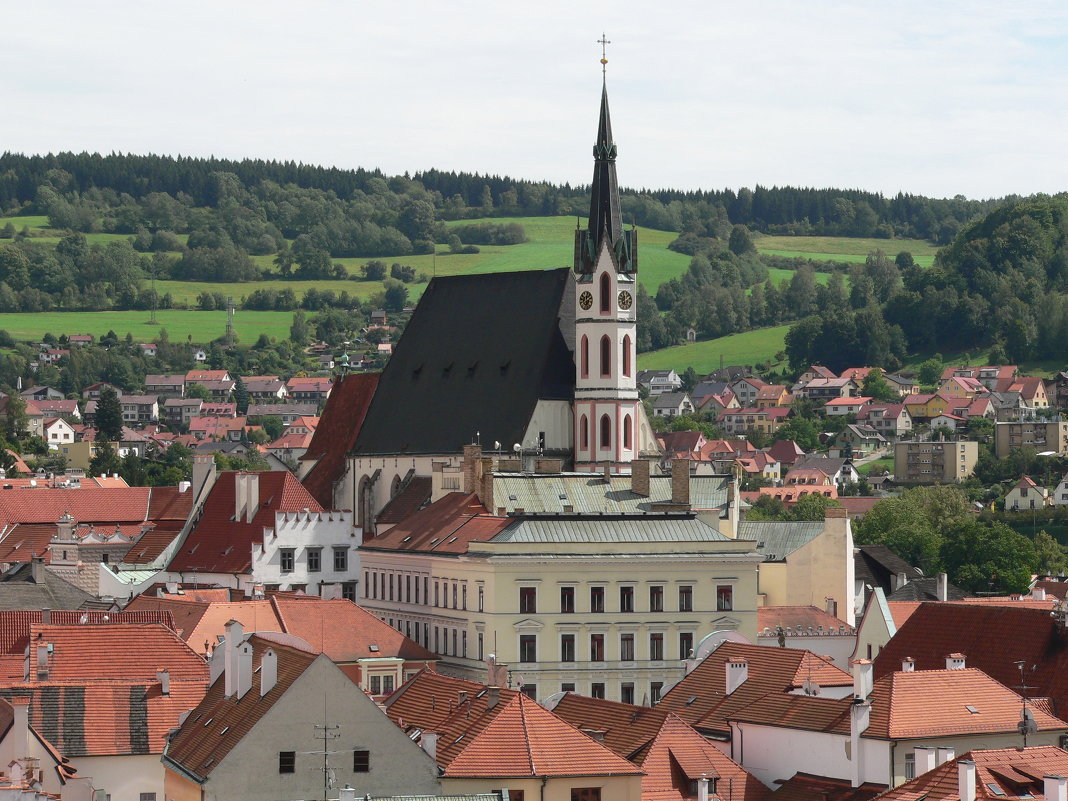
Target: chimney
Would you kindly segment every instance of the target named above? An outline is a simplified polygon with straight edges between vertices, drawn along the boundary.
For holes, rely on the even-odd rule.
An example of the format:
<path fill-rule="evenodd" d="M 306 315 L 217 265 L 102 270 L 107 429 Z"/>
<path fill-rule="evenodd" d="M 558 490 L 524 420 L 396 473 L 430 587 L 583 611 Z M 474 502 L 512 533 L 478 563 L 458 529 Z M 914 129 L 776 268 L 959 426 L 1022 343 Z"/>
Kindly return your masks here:
<path fill-rule="evenodd" d="M 251 473 L 246 475 L 246 517 L 245 522 L 251 523 L 259 509 L 259 473 Z"/>
<path fill-rule="evenodd" d="M 948 578 L 946 572 L 941 572 L 937 574 L 936 582 L 937 584 L 937 600 L 943 602 L 948 601 Z"/>
<path fill-rule="evenodd" d="M 955 749 L 952 747 L 937 747 L 936 760 L 938 767 L 954 759 L 955 757 Z"/>
<path fill-rule="evenodd" d="M 29 709 L 32 699 L 28 696 L 16 696 L 8 699 L 13 709 L 14 716 L 11 731 L 13 735 L 11 743 L 16 756 L 29 756 L 30 752 L 29 727 Z"/>
<path fill-rule="evenodd" d="M 838 616 L 838 612 L 837 601 L 831 597 L 825 597 L 825 611 L 830 615 L 837 618 Z"/>
<path fill-rule="evenodd" d="M 488 470 L 483 472 L 479 494 L 480 500 L 487 510 L 494 510 L 494 476 L 492 470 Z"/>
<path fill-rule="evenodd" d="M 914 658 L 910 657 L 905 657 L 902 662 L 901 669 L 902 672 L 915 672 L 915 662 Z"/>
<path fill-rule="evenodd" d="M 463 490 L 466 495 L 477 492 L 481 478 L 480 470 L 482 449 L 480 445 L 473 444 L 463 446 Z"/>
<path fill-rule="evenodd" d="M 37 645 L 36 652 L 36 681 L 47 681 L 49 676 L 48 662 L 49 660 L 49 647 L 47 644 Z"/>
<path fill-rule="evenodd" d="M 218 647 L 205 654 L 209 665 L 209 683 L 213 684 L 225 670 L 225 646 Z M 208 652 L 209 644 L 205 640 L 205 651 Z"/>
<path fill-rule="evenodd" d="M 908 583 L 908 577 L 906 572 L 900 572 L 895 575 L 894 589 L 897 590 L 904 586 Z"/>
<path fill-rule="evenodd" d="M 853 660 L 854 694 L 855 699 L 865 700 L 869 697 L 872 691 L 873 683 L 873 665 L 871 661 L 866 659 Z"/>
<path fill-rule="evenodd" d="M 217 476 L 215 461 L 213 455 L 207 454 L 195 454 L 193 458 L 192 483 L 193 498 L 202 500 L 214 484 Z"/>
<path fill-rule="evenodd" d="M 278 664 L 277 655 L 272 648 L 268 648 L 264 653 L 261 659 L 260 673 L 261 681 L 260 693 L 261 697 L 265 695 L 274 687 L 277 682 L 277 678 Z"/>
<path fill-rule="evenodd" d="M 1044 795 L 1045 801 L 1068 801 L 1068 777 L 1060 775 L 1048 775 L 1044 777 Z"/>
<path fill-rule="evenodd" d="M 164 696 L 169 696 L 170 692 L 170 679 L 169 670 L 161 668 L 157 670 L 156 675 L 161 687 L 161 694 Z"/>
<path fill-rule="evenodd" d="M 429 755 L 431 759 L 436 761 L 437 749 L 439 737 L 438 732 L 424 731 L 420 738 L 420 745 L 424 751 Z"/>
<path fill-rule="evenodd" d="M 356 801 L 356 790 L 346 785 L 346 787 L 339 789 L 339 801 Z"/>
<path fill-rule="evenodd" d="M 848 512 L 846 508 L 842 507 L 827 507 L 824 513 L 825 519 L 843 519 L 848 518 Z"/>
<path fill-rule="evenodd" d="M 602 477 L 605 483 L 610 483 L 612 474 L 612 462 L 604 462 L 602 469 Z"/>
<path fill-rule="evenodd" d="M 493 709 L 499 704 L 500 696 L 500 687 L 491 685 L 486 687 L 486 710 L 488 711 Z"/>
<path fill-rule="evenodd" d="M 671 504 L 689 506 L 690 502 L 690 461 L 686 459 L 675 459 L 671 460 Z"/>
<path fill-rule="evenodd" d="M 976 801 L 976 767 L 974 762 L 969 760 L 961 760 L 957 762 L 958 768 L 958 792 L 960 801 Z"/>
<path fill-rule="evenodd" d="M 918 746 L 914 749 L 915 769 L 915 775 L 919 776 L 929 772 L 936 767 L 936 748 L 932 746 Z"/>
<path fill-rule="evenodd" d="M 1032 599 L 1040 601 L 1046 600 L 1046 592 L 1044 588 L 1036 586 L 1032 590 L 1031 595 Z M 1063 778 L 1061 777 L 1052 777 L 1055 778 Z"/>
<path fill-rule="evenodd" d="M 251 643 L 245 642 L 238 646 L 236 655 L 237 671 L 237 677 L 236 694 L 238 699 L 242 698 L 251 688 L 252 682 L 252 663 L 253 655 Z"/>
<path fill-rule="evenodd" d="M 698 787 L 698 801 L 709 801 L 709 794 L 708 789 L 709 781 L 706 776 L 702 775 L 697 781 Z"/>
<path fill-rule="evenodd" d="M 946 656 L 946 670 L 964 670 L 966 667 L 966 658 L 964 654 L 960 653 L 953 653 Z"/>
<path fill-rule="evenodd" d="M 740 687 L 748 678 L 748 664 L 747 660 L 738 658 L 729 658 L 725 664 L 726 677 L 725 690 L 725 694 L 730 695 Z"/>
<path fill-rule="evenodd" d="M 246 474 L 238 472 L 234 476 L 234 513 L 233 517 L 235 522 L 243 522 L 245 517 L 246 497 Z"/>
<path fill-rule="evenodd" d="M 31 575 L 32 579 L 35 584 L 42 584 L 45 580 L 45 566 L 43 557 L 33 556 L 31 558 Z"/>
<path fill-rule="evenodd" d="M 239 670 L 237 652 L 239 646 L 243 638 L 243 627 L 241 623 L 232 619 L 225 624 L 225 639 L 223 644 L 225 651 L 224 680 L 224 692 L 226 697 L 233 696 L 237 688 L 237 675 Z"/>
<path fill-rule="evenodd" d="M 633 493 L 642 497 L 649 497 L 650 463 L 648 459 L 636 459 L 631 462 L 631 488 Z"/>
<path fill-rule="evenodd" d="M 52 621 L 51 620 L 51 608 L 45 608 L 41 610 L 41 623 L 44 625 L 50 625 Z"/>

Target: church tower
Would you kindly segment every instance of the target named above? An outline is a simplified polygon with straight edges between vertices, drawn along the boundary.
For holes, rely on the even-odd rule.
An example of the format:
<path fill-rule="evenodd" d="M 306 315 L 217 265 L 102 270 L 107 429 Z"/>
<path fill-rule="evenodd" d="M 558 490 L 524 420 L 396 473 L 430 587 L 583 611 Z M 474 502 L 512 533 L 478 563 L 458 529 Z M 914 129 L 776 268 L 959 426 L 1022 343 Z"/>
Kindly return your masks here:
<path fill-rule="evenodd" d="M 612 134 L 606 84 L 603 84 L 597 138 L 593 151 L 595 161 L 588 228 L 576 230 L 574 265 L 576 277 L 576 380 L 574 409 L 575 433 L 574 442 L 575 468 L 580 471 L 596 471 L 608 462 L 615 471 L 627 466 L 638 455 L 647 424 L 636 384 L 637 231 L 623 229 L 615 165 L 617 152 Z"/>

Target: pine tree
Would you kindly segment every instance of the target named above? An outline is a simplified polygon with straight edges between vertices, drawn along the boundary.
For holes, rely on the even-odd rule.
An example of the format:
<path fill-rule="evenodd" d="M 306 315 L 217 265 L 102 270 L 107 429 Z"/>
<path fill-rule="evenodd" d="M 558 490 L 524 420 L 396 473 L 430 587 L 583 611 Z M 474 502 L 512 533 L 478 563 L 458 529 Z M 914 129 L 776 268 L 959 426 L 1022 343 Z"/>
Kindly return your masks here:
<path fill-rule="evenodd" d="M 112 442 L 121 440 L 122 434 L 123 422 L 121 405 L 116 392 L 111 386 L 102 388 L 97 405 L 95 420 L 95 425 L 100 439 Z"/>

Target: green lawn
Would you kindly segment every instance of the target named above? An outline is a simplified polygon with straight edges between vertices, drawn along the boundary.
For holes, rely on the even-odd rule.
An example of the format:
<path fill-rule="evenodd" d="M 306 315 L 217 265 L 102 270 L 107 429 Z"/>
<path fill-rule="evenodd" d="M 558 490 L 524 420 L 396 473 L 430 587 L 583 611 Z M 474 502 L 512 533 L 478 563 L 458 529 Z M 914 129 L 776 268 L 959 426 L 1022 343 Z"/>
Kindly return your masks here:
<path fill-rule="evenodd" d="M 759 252 L 788 257 L 802 257 L 817 260 L 827 260 L 853 262 L 863 262 L 869 252 L 881 250 L 892 258 L 902 251 L 909 251 L 918 265 L 926 267 L 931 266 L 938 248 L 925 240 L 834 237 L 816 236 L 761 236 L 754 236 L 754 242 Z"/>
<path fill-rule="evenodd" d="M 674 369 L 680 372 L 691 365 L 700 375 L 710 372 L 723 365 L 753 364 L 773 358 L 774 354 L 784 349 L 784 337 L 790 326 L 784 325 L 770 328 L 760 329 L 710 340 L 676 346 L 638 355 L 638 365 L 640 369 Z"/>
<path fill-rule="evenodd" d="M 0 315 L 0 326 L 18 340 L 38 340 L 46 333 L 59 334 L 89 333 L 99 337 L 111 330 L 123 337 L 129 332 L 136 341 L 150 341 L 159 336 L 160 328 L 166 328 L 171 341 L 177 341 L 191 337 L 193 342 L 205 343 L 225 334 L 226 311 L 207 312 L 178 310 L 159 310 L 157 314 L 158 326 L 147 325 L 151 312 L 142 311 L 92 312 L 8 313 Z M 293 312 L 237 311 L 234 320 L 235 329 L 242 344 L 252 344 L 262 332 L 273 338 L 288 338 Z"/>

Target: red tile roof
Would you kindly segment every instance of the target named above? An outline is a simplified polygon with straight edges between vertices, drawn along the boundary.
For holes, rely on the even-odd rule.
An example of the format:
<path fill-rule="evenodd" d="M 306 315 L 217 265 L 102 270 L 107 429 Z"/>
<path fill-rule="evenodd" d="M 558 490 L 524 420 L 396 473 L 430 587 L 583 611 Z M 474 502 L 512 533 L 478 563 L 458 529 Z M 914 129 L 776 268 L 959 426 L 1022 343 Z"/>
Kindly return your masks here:
<path fill-rule="evenodd" d="M 502 778 L 577 776 L 640 775 L 642 771 L 589 736 L 577 730 L 526 696 L 517 693 L 446 768 L 444 776 L 450 778 L 473 777 Z"/>
<path fill-rule="evenodd" d="M 228 471 L 219 475 L 204 504 L 199 520 L 175 554 L 169 567 L 170 571 L 190 571 L 194 569 L 205 572 L 246 573 L 251 570 L 252 544 L 262 542 L 264 528 L 275 526 L 275 512 L 294 512 L 306 509 L 314 512 L 325 511 L 289 471 L 271 471 L 256 473 L 239 473 Z M 251 522 L 234 521 L 235 509 L 236 482 L 239 475 L 258 481 L 258 508 Z"/>
<path fill-rule="evenodd" d="M 767 606 L 758 608 L 758 619 L 757 628 L 758 634 L 766 629 L 774 632 L 778 626 L 794 629 L 798 628 L 820 630 L 838 633 L 843 626 L 848 634 L 854 634 L 855 630 L 836 617 L 815 606 Z"/>
<path fill-rule="evenodd" d="M 362 548 L 374 550 L 396 550 L 458 554 L 466 553 L 469 543 L 475 541 L 487 541 L 513 522 L 512 518 L 491 516 L 475 495 L 455 492 L 446 495 L 434 503 L 415 513 L 382 535 L 364 542 Z"/>
<path fill-rule="evenodd" d="M 302 460 L 318 460 L 302 481 L 309 492 L 326 508 L 334 506 L 333 495 L 334 485 L 344 471 L 344 457 L 354 446 L 379 381 L 379 374 L 373 373 L 350 374 L 337 380 L 324 407 L 319 424 Z"/>
<path fill-rule="evenodd" d="M 132 487 L 102 488 L 91 486 L 83 486 L 78 489 L 56 488 L 18 489 L 0 492 L 0 520 L 12 523 L 45 523 L 54 524 L 68 511 L 78 523 L 125 523 L 140 522 L 148 519 L 149 502 L 152 492 L 150 487 Z"/>
<path fill-rule="evenodd" d="M 78 625 L 88 627 L 103 625 L 120 625 L 132 623 L 145 624 L 160 624 L 173 631 L 176 630 L 174 619 L 169 611 L 161 610 L 128 611 L 120 612 L 97 610 L 51 610 L 49 614 L 52 625 Z M 42 610 L 0 610 L 0 653 L 23 655 L 26 647 L 30 641 L 31 627 L 41 623 L 43 615 Z"/>
<path fill-rule="evenodd" d="M 400 523 L 425 506 L 430 502 L 432 491 L 432 478 L 415 476 L 409 482 L 405 488 L 390 500 L 376 517 L 376 524 L 393 524 Z"/>
<path fill-rule="evenodd" d="M 603 741 L 606 746 L 619 755 L 632 761 L 640 759 L 671 713 L 659 707 L 641 706 L 594 698 L 570 692 L 563 695 L 552 709 L 553 713 L 579 730 L 604 732 Z"/>
<path fill-rule="evenodd" d="M 887 789 L 887 785 L 867 782 L 854 789 L 849 780 L 843 780 L 803 773 L 797 773 L 789 779 L 782 782 L 781 787 L 772 794 L 771 801 L 868 801 Z"/>

